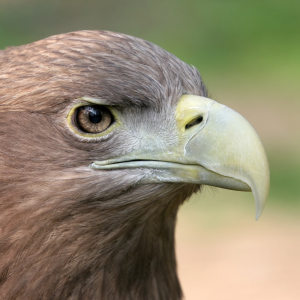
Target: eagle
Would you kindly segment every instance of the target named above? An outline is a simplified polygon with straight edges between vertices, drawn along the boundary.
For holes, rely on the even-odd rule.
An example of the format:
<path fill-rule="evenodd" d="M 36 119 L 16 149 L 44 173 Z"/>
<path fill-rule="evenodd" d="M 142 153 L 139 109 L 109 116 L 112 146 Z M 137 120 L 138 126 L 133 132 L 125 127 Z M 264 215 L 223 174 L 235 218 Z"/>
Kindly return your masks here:
<path fill-rule="evenodd" d="M 269 190 L 269 170 L 266 155 L 259 137 L 249 123 L 238 113 L 208 97 L 206 88 L 197 69 L 150 42 L 123 34 L 104 31 L 79 31 L 54 36 L 26 45 L 4 49 L 0 53 L 0 231 L 0 299 L 22 299 L 39 300 L 43 299 L 136 300 L 180 300 L 183 295 L 177 275 L 174 245 L 174 233 L 178 208 L 190 197 L 206 185 L 241 191 L 252 191 L 255 198 L 257 219 L 261 213 Z"/>

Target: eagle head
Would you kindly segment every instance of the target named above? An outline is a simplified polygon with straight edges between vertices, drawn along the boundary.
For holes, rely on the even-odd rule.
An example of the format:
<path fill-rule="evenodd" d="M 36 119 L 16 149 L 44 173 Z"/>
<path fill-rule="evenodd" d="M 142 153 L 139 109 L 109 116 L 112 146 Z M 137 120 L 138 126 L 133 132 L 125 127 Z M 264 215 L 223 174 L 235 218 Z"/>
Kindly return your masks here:
<path fill-rule="evenodd" d="M 131 299 L 143 300 L 181 299 L 182 294 L 177 277 L 174 247 L 174 229 L 179 206 L 203 185 L 253 192 L 256 202 L 257 218 L 261 212 L 268 193 L 269 175 L 267 159 L 259 138 L 244 118 L 232 110 L 208 98 L 206 89 L 198 71 L 152 43 L 127 35 L 102 31 L 81 31 L 51 37 L 23 46 L 9 48 L 0 52 L 0 206 L 0 255 L 0 299 L 110 299 L 114 300 Z"/>

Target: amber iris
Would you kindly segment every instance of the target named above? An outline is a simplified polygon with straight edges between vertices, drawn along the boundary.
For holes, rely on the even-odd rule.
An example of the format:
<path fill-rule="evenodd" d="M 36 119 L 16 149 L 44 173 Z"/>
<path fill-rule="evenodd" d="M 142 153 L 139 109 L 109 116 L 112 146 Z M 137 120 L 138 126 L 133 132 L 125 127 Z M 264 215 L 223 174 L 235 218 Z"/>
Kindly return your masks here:
<path fill-rule="evenodd" d="M 83 106 L 78 108 L 76 112 L 76 124 L 79 128 L 82 131 L 88 133 L 100 133 L 104 131 L 111 125 L 113 121 L 113 117 L 110 111 L 104 106 L 98 105 L 95 105 L 91 106 Z"/>

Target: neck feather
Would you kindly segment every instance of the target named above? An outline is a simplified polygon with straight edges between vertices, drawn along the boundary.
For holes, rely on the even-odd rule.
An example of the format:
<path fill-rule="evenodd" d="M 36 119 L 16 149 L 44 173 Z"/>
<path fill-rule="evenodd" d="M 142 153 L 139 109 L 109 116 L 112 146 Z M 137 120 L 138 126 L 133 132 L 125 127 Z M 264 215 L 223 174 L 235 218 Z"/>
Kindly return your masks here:
<path fill-rule="evenodd" d="M 107 299 L 120 300 L 135 299 L 144 300 L 182 299 L 182 293 L 177 276 L 174 243 L 174 234 L 177 211 L 181 203 L 197 189 L 194 185 L 162 184 L 160 185 L 146 185 L 133 188 L 113 199 L 83 201 L 78 200 L 75 204 L 72 199 L 55 199 L 49 204 L 41 206 L 39 201 L 32 199 L 29 205 L 10 215 L 10 223 L 3 227 L 2 241 L 0 245 L 1 262 L 0 269 L 0 299 L 45 299 Z M 35 202 L 39 203 L 39 210 L 35 206 Z"/>

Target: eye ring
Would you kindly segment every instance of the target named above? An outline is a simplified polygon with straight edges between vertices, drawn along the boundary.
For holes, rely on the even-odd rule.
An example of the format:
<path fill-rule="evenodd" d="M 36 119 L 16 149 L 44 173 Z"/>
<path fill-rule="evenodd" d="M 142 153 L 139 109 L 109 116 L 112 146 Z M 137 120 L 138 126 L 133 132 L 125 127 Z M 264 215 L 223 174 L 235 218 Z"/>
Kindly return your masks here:
<path fill-rule="evenodd" d="M 81 106 L 77 108 L 74 114 L 74 124 L 80 131 L 84 133 L 95 134 L 101 133 L 108 129 L 114 121 L 113 116 L 109 109 L 104 106 L 100 105 L 87 105 L 85 106 Z"/>

